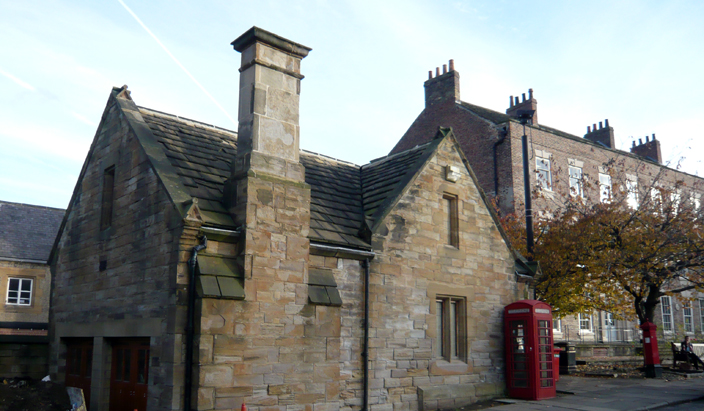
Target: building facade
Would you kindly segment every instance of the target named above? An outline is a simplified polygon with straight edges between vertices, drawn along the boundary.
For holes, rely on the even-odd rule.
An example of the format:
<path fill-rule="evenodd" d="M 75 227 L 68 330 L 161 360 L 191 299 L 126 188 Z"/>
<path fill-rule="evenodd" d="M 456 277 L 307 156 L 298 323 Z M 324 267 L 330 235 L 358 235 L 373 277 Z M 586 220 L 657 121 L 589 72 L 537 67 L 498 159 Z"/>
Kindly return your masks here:
<path fill-rule="evenodd" d="M 532 89 L 518 97 L 510 96 L 509 106 L 503 113 L 462 101 L 460 97 L 460 76 L 451 59 L 449 64 L 430 72 L 425 84 L 425 108 L 390 153 L 394 154 L 426 142 L 428 132 L 439 126 L 451 127 L 482 187 L 488 195 L 497 199 L 502 212 L 513 212 L 517 204 L 523 204 L 525 196 L 523 169 L 522 136 L 527 135 L 528 147 L 530 188 L 539 190 L 541 195 L 533 198 L 533 214 L 549 213 L 568 196 L 577 195 L 597 202 L 607 198 L 617 183 L 634 195 L 631 200 L 634 204 L 645 195 L 650 195 L 649 190 L 654 181 L 666 185 L 681 180 L 690 192 L 683 192 L 683 199 L 689 198 L 698 205 L 704 188 L 702 179 L 663 164 L 659 140 L 653 135 L 634 141 L 629 153 L 618 149 L 614 145 L 614 130 L 607 120 L 588 126 L 585 136 L 577 136 L 540 124 L 538 117 L 538 104 Z M 589 342 L 615 342 L 640 340 L 638 325 L 633 321 L 622 320 L 607 312 L 589 312 L 555 322 L 555 338 Z M 683 324 L 683 317 L 674 315 L 672 325 L 673 331 Z"/>
<path fill-rule="evenodd" d="M 64 211 L 60 209 L 0 201 L 0 293 L 3 297 L 3 303 L 0 307 L 0 377 L 23 377 L 42 378 L 47 374 L 48 348 L 47 332 L 49 311 L 50 272 L 48 264 L 49 257 Z"/>
<path fill-rule="evenodd" d="M 244 402 L 250 410 L 408 410 L 452 407 L 503 394 L 505 388 L 502 321 L 503 307 L 530 295 L 531 272 L 512 249 L 451 130 L 435 128 L 428 142 L 361 166 L 300 150 L 299 105 L 302 60 L 311 49 L 255 27 L 231 43 L 241 54 L 239 124 L 238 133 L 137 106 L 126 87 L 113 89 L 77 184 L 54 249 L 50 327 L 52 378 L 84 389 L 90 409 L 133 410 L 238 410 Z"/>

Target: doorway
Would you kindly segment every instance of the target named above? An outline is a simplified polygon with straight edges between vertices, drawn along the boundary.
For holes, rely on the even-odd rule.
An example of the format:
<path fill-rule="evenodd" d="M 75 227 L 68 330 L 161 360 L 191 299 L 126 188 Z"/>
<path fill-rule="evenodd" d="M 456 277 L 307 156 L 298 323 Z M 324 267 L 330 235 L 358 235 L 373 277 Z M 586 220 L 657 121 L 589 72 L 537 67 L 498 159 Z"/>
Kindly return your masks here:
<path fill-rule="evenodd" d="M 117 339 L 112 345 L 112 361 L 110 387 L 110 411 L 146 411 L 147 401 L 149 349 L 150 338 Z"/>

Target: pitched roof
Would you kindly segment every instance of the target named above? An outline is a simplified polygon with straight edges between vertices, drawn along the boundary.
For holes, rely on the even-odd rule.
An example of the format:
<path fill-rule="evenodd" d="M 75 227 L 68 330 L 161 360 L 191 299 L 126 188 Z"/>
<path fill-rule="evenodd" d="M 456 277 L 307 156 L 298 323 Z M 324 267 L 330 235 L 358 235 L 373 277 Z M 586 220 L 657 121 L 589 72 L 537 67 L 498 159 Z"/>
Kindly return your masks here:
<path fill-rule="evenodd" d="M 305 182 L 311 186 L 311 216 L 309 238 L 317 242 L 366 249 L 371 249 L 369 229 L 385 215 L 389 208 L 439 144 L 437 139 L 423 145 L 401 153 L 377 159 L 362 167 L 346 162 L 302 150 L 300 160 L 305 169 Z M 237 147 L 237 133 L 203 123 L 141 107 L 135 106 L 131 99 L 118 96 L 122 109 L 126 112 L 138 111 L 137 115 L 128 116 L 136 125 L 143 124 L 142 129 L 137 131 L 156 169 L 172 194 L 181 199 L 196 198 L 205 224 L 210 226 L 234 228 L 235 224 L 223 203 L 223 193 L 226 179 L 230 176 L 230 163 L 235 156 Z"/>
<path fill-rule="evenodd" d="M 198 204 L 205 222 L 217 226 L 235 226 L 234 222 L 222 203 L 224 182 L 230 176 L 230 163 L 235 156 L 237 134 L 232 131 L 142 107 L 139 108 L 140 113 L 156 139 L 161 145 L 168 160 L 176 170 L 184 189 L 190 197 L 199 199 Z"/>
<path fill-rule="evenodd" d="M 0 259 L 24 260 L 36 262 L 46 262 L 48 258 L 65 211 L 62 209 L 0 201 Z"/>

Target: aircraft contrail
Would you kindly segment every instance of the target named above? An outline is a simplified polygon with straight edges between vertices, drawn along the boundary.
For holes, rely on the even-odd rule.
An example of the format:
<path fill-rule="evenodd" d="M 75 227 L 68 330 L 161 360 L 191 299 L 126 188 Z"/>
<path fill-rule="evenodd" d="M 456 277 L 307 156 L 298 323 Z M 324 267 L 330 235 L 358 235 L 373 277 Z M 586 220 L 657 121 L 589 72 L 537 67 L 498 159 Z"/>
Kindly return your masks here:
<path fill-rule="evenodd" d="M 201 84 L 197 80 L 177 59 L 166 47 L 139 18 L 122 0 L 117 0 L 127 11 L 141 26 L 161 47 L 168 55 L 186 74 L 206 95 L 227 117 L 229 119 L 237 126 L 238 124 L 229 114 Z"/>

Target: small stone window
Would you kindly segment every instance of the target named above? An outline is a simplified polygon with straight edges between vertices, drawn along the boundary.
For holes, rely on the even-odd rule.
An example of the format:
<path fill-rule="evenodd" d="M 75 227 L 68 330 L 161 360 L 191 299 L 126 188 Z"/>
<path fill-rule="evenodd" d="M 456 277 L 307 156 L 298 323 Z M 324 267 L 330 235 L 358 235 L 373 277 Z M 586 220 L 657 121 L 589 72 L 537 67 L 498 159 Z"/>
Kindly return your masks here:
<path fill-rule="evenodd" d="M 115 167 L 112 166 L 105 169 L 103 177 L 103 188 L 101 208 L 101 214 L 100 227 L 101 231 L 110 228 L 112 223 L 114 196 L 114 189 Z"/>
<path fill-rule="evenodd" d="M 308 291 L 310 304 L 313 304 L 331 306 L 341 306 L 342 302 L 332 270 L 318 269 L 310 268 L 309 272 Z"/>
<path fill-rule="evenodd" d="M 31 305 L 32 299 L 33 280 L 25 278 L 9 278 L 6 300 L 6 305 L 16 305 L 27 306 Z"/>
<path fill-rule="evenodd" d="M 457 196 L 447 194 L 443 194 L 443 203 L 446 221 L 446 244 L 459 249 L 459 238 L 458 201 Z"/>
<path fill-rule="evenodd" d="M 463 360 L 466 356 L 466 299 L 463 297 L 447 296 L 436 296 L 436 337 L 435 356 L 441 357 L 447 361 L 458 360 Z"/>

